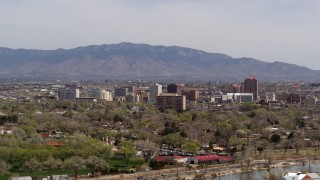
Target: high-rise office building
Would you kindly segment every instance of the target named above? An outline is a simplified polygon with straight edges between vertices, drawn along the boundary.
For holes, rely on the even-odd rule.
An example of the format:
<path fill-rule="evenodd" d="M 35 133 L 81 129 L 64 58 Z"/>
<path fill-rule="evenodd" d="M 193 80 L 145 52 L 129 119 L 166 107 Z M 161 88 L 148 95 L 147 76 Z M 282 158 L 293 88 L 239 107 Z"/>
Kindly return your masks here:
<path fill-rule="evenodd" d="M 186 110 L 186 97 L 181 95 L 178 95 L 174 93 L 163 93 L 156 97 L 156 107 L 160 109 L 160 110 L 171 109 L 175 110 L 179 112 Z"/>
<path fill-rule="evenodd" d="M 128 93 L 128 88 L 116 88 L 115 91 L 115 97 L 126 96 Z"/>
<path fill-rule="evenodd" d="M 253 95 L 253 99 L 256 100 L 258 99 L 258 82 L 255 76 L 251 75 L 249 76 L 245 79 L 244 86 L 244 93 L 252 93 Z"/>
<path fill-rule="evenodd" d="M 299 104 L 303 102 L 301 94 L 297 93 L 292 93 L 288 95 L 286 103 L 293 104 Z"/>
<path fill-rule="evenodd" d="M 241 86 L 235 83 L 234 84 L 233 83 L 231 87 L 232 89 L 232 93 L 241 93 Z"/>
<path fill-rule="evenodd" d="M 138 89 L 138 87 L 133 85 L 134 86 L 131 86 L 127 87 L 128 91 L 128 92 L 135 93 Z"/>
<path fill-rule="evenodd" d="M 186 100 L 191 101 L 196 101 L 199 97 L 199 91 L 195 90 L 191 90 L 193 89 L 189 90 L 184 90 L 182 91 L 182 95 L 186 96 Z"/>
<path fill-rule="evenodd" d="M 162 85 L 158 84 L 154 84 L 156 85 L 151 85 L 150 88 L 150 96 L 149 98 L 150 102 L 155 102 L 156 98 L 156 96 L 160 95 L 162 92 Z"/>
<path fill-rule="evenodd" d="M 175 93 L 179 95 L 182 95 L 182 86 L 177 84 L 169 84 L 167 87 L 167 93 Z"/>

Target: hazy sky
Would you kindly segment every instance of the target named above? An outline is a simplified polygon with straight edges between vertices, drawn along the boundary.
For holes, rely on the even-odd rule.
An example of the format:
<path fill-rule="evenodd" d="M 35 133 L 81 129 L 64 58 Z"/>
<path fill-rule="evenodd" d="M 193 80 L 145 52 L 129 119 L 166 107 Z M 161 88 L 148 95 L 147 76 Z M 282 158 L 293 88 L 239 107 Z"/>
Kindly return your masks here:
<path fill-rule="evenodd" d="M 170 46 L 174 45 L 198 49 L 210 52 L 224 53 L 234 57 L 251 57 L 270 62 L 279 61 L 306 66 L 312 69 L 320 70 L 320 0 L 180 0 L 7 0 L 0 0 L 0 47 L 39 49 L 73 48 L 80 46 L 99 44 L 112 44 L 122 42 L 147 43 L 153 45 L 163 45 Z"/>

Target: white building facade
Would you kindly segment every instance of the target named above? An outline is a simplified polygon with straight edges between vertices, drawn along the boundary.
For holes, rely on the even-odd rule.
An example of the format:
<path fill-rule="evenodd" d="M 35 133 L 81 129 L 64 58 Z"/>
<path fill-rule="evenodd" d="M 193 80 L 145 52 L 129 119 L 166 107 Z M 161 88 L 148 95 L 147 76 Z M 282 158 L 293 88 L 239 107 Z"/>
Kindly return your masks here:
<path fill-rule="evenodd" d="M 151 85 L 150 88 L 149 102 L 153 102 L 153 104 L 156 100 L 156 97 L 162 93 L 162 85 L 158 84 L 154 84 L 156 85 Z"/>
<path fill-rule="evenodd" d="M 226 97 L 227 99 L 227 101 L 234 102 L 242 103 L 243 102 L 253 102 L 254 98 L 253 100 L 253 93 L 227 93 Z"/>

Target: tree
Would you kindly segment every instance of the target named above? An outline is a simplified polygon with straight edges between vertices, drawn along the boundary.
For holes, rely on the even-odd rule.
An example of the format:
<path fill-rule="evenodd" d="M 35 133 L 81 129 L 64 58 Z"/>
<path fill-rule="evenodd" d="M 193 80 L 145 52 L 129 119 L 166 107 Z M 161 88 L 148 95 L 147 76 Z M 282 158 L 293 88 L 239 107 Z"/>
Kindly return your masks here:
<path fill-rule="evenodd" d="M 11 167 L 8 163 L 2 160 L 0 160 L 0 174 L 3 174 L 9 172 L 9 171 Z"/>
<path fill-rule="evenodd" d="M 180 136 L 184 138 L 187 138 L 188 136 L 186 132 L 183 131 L 179 133 Z"/>
<path fill-rule="evenodd" d="M 154 170 L 163 168 L 165 164 L 164 162 L 159 162 L 154 159 L 152 159 L 151 161 L 150 159 L 149 166 L 150 167 Z"/>
<path fill-rule="evenodd" d="M 18 139 L 22 139 L 22 140 L 26 138 L 27 136 L 26 132 L 22 129 L 17 127 L 13 128 L 12 132 L 14 136 Z"/>
<path fill-rule="evenodd" d="M 264 158 L 268 160 L 268 164 L 270 165 L 271 163 L 275 158 L 275 157 L 274 153 L 271 153 L 271 151 L 268 147 L 266 150 L 266 153 L 264 154 Z"/>
<path fill-rule="evenodd" d="M 68 168 L 72 169 L 74 172 L 75 179 L 79 178 L 78 177 L 78 174 L 80 170 L 84 169 L 86 166 L 85 167 L 86 161 L 84 159 L 78 156 L 73 156 L 75 157 L 72 157 L 65 161 L 65 166 Z"/>
<path fill-rule="evenodd" d="M 110 157 L 112 157 L 113 153 L 112 148 L 112 146 L 104 144 L 99 144 L 99 145 L 95 147 L 95 150 L 97 154 L 97 156 L 103 159 L 107 162 Z"/>
<path fill-rule="evenodd" d="M 144 158 L 145 162 L 149 161 L 152 156 L 156 153 L 158 149 L 157 145 L 154 142 L 141 140 L 139 141 L 137 141 L 133 144 L 136 146 L 137 150 L 142 151 Z"/>
<path fill-rule="evenodd" d="M 271 137 L 271 141 L 274 143 L 279 143 L 281 139 L 280 135 L 278 134 L 273 134 Z"/>
<path fill-rule="evenodd" d="M 235 131 L 235 135 L 238 137 L 243 137 L 247 134 L 246 133 L 243 129 L 239 129 Z"/>
<path fill-rule="evenodd" d="M 40 165 L 41 165 L 39 161 L 35 158 L 30 158 L 32 159 L 27 160 L 23 166 L 22 165 L 22 169 L 23 169 L 29 172 L 29 173 L 31 177 L 32 172 L 33 172 L 40 169 Z"/>
<path fill-rule="evenodd" d="M 121 121 L 120 122 L 124 121 L 124 117 L 122 115 L 116 114 L 113 119 L 114 123 L 115 122 Z"/>
<path fill-rule="evenodd" d="M 47 161 L 44 162 L 45 166 L 50 169 L 52 175 L 54 174 L 54 170 L 55 170 L 62 166 L 62 161 L 58 159 L 56 159 L 51 156 L 52 157 L 49 157 Z"/>
<path fill-rule="evenodd" d="M 192 167 L 190 164 L 187 164 L 186 167 L 189 171 L 193 168 Z"/>
<path fill-rule="evenodd" d="M 0 159 L 4 161 L 10 162 L 11 164 L 12 157 L 13 151 L 12 153 L 12 148 L 6 147 L 1 144 L 1 141 L 0 143 Z"/>
<path fill-rule="evenodd" d="M 182 150 L 184 150 L 188 152 L 196 153 L 199 149 L 199 143 L 196 141 L 189 141 L 191 142 L 187 142 L 183 144 L 182 145 Z"/>
<path fill-rule="evenodd" d="M 233 137 L 230 137 L 228 141 L 231 146 L 240 147 L 244 144 L 245 144 L 244 140 L 242 140 L 242 139 L 235 136 L 231 136 Z"/>
<path fill-rule="evenodd" d="M 107 163 L 103 160 L 100 158 L 96 156 L 91 156 L 86 160 L 86 164 L 88 168 L 89 168 L 93 178 L 94 178 L 94 173 L 98 170 L 106 170 L 107 168 Z"/>
<path fill-rule="evenodd" d="M 262 153 L 266 148 L 269 144 L 270 143 L 266 140 L 262 139 L 255 141 L 253 144 L 257 151 L 258 149 L 259 153 L 259 155 L 260 157 Z"/>
<path fill-rule="evenodd" d="M 170 122 L 166 122 L 165 125 L 165 129 L 164 129 L 162 134 L 165 135 L 166 135 L 179 132 L 179 128 L 176 124 L 175 122 L 169 123 Z"/>
<path fill-rule="evenodd" d="M 282 142 L 282 146 L 284 150 L 284 155 L 288 149 L 293 147 L 293 143 L 291 139 L 287 139 L 286 141 Z"/>
<path fill-rule="evenodd" d="M 251 162 L 253 158 L 252 157 L 253 152 L 252 148 L 247 148 L 245 151 L 244 156 L 244 160 L 246 163 L 249 168 L 251 163 Z"/>
<path fill-rule="evenodd" d="M 294 132 L 290 132 L 290 133 L 287 138 L 288 139 L 290 139 L 294 137 Z"/>
<path fill-rule="evenodd" d="M 33 144 L 39 144 L 43 143 L 44 139 L 43 138 L 40 134 L 36 133 L 34 135 L 33 133 L 28 141 Z"/>
<path fill-rule="evenodd" d="M 273 142 L 274 146 L 274 151 L 276 155 L 276 145 L 280 142 L 281 138 L 279 134 L 273 134 L 271 137 L 271 141 Z"/>
<path fill-rule="evenodd" d="M 122 141 L 124 142 L 120 142 L 118 146 L 121 148 L 123 155 L 127 165 L 129 164 L 129 160 L 135 155 L 137 151 L 136 150 L 134 147 L 133 143 L 128 141 Z"/>
<path fill-rule="evenodd" d="M 169 146 L 170 145 L 172 147 L 180 147 L 181 149 L 181 146 L 185 140 L 177 133 L 173 134 L 170 134 L 165 137 L 165 139 Z"/>
<path fill-rule="evenodd" d="M 260 147 L 257 147 L 258 152 L 259 150 L 259 156 L 261 156 L 261 154 L 264 149 L 263 147 L 259 146 Z"/>
<path fill-rule="evenodd" d="M 34 127 L 36 122 L 33 120 L 29 120 L 29 122 L 27 122 L 31 125 L 26 125 L 20 126 L 21 129 L 25 131 L 23 132 L 25 132 L 27 137 L 31 137 L 32 135 L 36 133 L 36 131 Z"/>
<path fill-rule="evenodd" d="M 215 132 L 215 136 L 224 140 L 228 142 L 229 139 L 234 132 L 233 133 L 232 125 L 227 121 L 224 121 L 217 123 L 217 131 Z"/>
<path fill-rule="evenodd" d="M 311 134 L 311 137 L 314 143 L 315 151 L 319 150 L 320 146 L 320 128 L 318 127 L 316 131 Z"/>
<path fill-rule="evenodd" d="M 292 144 L 295 149 L 296 149 L 296 153 L 298 154 L 300 149 L 303 147 L 304 147 L 305 143 L 305 141 L 301 138 L 295 137 L 293 138 L 292 139 Z"/>
<path fill-rule="evenodd" d="M 67 109 L 69 110 L 63 114 L 63 118 L 64 117 L 72 118 L 74 115 L 73 111 L 71 109 Z"/>

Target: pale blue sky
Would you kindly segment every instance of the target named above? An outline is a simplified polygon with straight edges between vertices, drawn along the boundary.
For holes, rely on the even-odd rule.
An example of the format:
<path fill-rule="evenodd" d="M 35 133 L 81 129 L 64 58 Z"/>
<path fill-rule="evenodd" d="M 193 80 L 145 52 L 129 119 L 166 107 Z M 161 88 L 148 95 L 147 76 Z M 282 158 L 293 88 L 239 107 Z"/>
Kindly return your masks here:
<path fill-rule="evenodd" d="M 55 0 L 0 0 L 0 47 L 35 49 L 46 49 L 69 48 L 97 44 L 110 44 L 122 42 L 147 43 L 152 45 L 181 46 L 203 50 L 209 52 L 214 52 L 227 54 L 233 57 L 251 57 L 270 62 L 279 61 L 306 66 L 312 69 L 320 70 L 320 0 L 180 0 Z"/>

